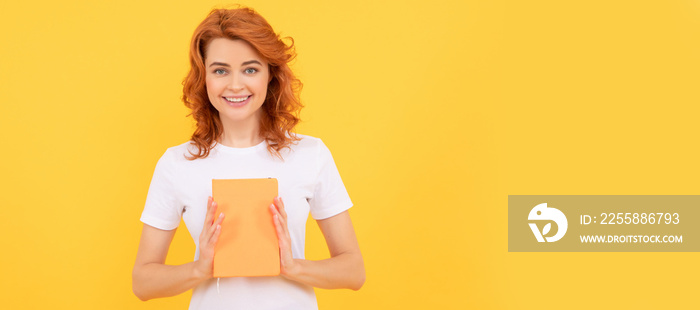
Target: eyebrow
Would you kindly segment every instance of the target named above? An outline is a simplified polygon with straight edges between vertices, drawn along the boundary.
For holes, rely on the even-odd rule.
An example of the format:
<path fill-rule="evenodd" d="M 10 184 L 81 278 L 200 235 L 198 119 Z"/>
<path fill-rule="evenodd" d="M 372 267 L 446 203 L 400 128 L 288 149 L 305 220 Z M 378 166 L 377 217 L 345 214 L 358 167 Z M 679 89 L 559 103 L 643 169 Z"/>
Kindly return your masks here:
<path fill-rule="evenodd" d="M 250 61 L 246 61 L 241 64 L 243 66 L 251 64 L 257 64 L 262 66 L 262 63 L 256 60 L 248 60 Z M 219 66 L 230 67 L 230 65 L 226 63 L 218 62 L 213 62 L 209 67 L 215 66 Z"/>
<path fill-rule="evenodd" d="M 214 62 L 208 67 L 217 66 L 221 66 L 230 67 L 230 65 L 225 63 L 219 62 Z"/>
<path fill-rule="evenodd" d="M 251 64 L 255 64 L 254 63 L 262 66 L 262 65 L 259 61 L 255 60 L 248 60 L 250 61 L 243 62 L 242 65 L 243 66 Z"/>

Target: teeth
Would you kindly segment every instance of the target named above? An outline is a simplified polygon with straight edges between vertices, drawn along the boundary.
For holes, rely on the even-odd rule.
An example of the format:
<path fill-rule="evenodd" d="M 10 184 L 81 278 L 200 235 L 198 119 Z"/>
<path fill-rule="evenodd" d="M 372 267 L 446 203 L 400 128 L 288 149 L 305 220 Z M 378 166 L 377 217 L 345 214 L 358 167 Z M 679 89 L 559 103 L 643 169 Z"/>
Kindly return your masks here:
<path fill-rule="evenodd" d="M 236 103 L 245 101 L 249 96 L 246 97 L 238 98 L 223 97 L 228 101 L 230 102 L 234 102 Z"/>

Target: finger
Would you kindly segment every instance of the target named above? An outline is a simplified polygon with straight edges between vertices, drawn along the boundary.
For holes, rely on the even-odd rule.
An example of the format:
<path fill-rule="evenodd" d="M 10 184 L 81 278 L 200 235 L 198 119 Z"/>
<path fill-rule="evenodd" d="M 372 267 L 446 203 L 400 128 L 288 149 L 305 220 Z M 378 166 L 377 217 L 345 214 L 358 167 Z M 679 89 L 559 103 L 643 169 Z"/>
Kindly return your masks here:
<path fill-rule="evenodd" d="M 225 216 L 224 213 L 221 213 L 215 222 L 212 224 L 211 229 L 211 235 L 209 236 L 210 240 L 217 232 L 217 230 L 220 230 L 220 226 L 221 228 Z"/>
<path fill-rule="evenodd" d="M 275 214 L 273 217 L 274 222 L 276 231 L 278 238 L 278 242 L 280 250 L 280 257 L 282 261 L 287 260 L 291 258 L 291 240 L 288 232 L 281 221 L 279 214 Z"/>
<path fill-rule="evenodd" d="M 225 217 L 225 215 L 222 211 L 222 213 L 220 213 L 216 221 L 213 225 L 213 226 L 220 225 L 221 225 Z"/>
<path fill-rule="evenodd" d="M 216 220 L 216 212 L 218 208 L 218 204 L 214 201 L 212 201 L 211 206 L 211 210 L 209 216 L 210 219 L 209 220 L 207 223 L 211 224 L 212 223 Z"/>
<path fill-rule="evenodd" d="M 280 211 L 279 207 L 273 203 L 273 204 L 270 205 L 270 207 L 273 213 L 273 217 L 275 215 L 277 215 L 279 219 L 278 219 L 282 225 L 286 224 L 286 217 L 284 213 L 283 215 Z"/>
<path fill-rule="evenodd" d="M 273 225 L 277 225 L 277 218 L 275 218 L 279 216 L 279 213 L 275 205 L 273 204 L 272 203 L 269 207 L 272 216 L 273 224 Z"/>
<path fill-rule="evenodd" d="M 207 209 L 205 215 L 205 219 L 204 219 L 202 231 L 200 235 L 200 242 L 208 240 L 209 233 L 210 229 L 210 225 L 207 225 L 212 221 L 211 217 L 211 213 L 212 205 L 213 200 L 211 196 L 208 197 L 207 205 Z"/>
<path fill-rule="evenodd" d="M 287 215 L 286 211 L 284 207 L 284 204 L 281 197 L 276 197 L 273 201 L 274 204 L 277 210 L 277 212 L 280 216 L 281 224 L 283 225 L 283 229 L 284 228 L 286 232 L 288 228 L 287 223 Z"/>
<path fill-rule="evenodd" d="M 276 200 L 279 212 L 286 221 L 287 215 L 284 204 L 281 197 L 277 197 Z"/>
<path fill-rule="evenodd" d="M 211 246 L 215 246 L 217 242 L 221 232 L 221 225 L 217 225 L 212 236 L 210 240 L 210 243 L 213 245 Z"/>
<path fill-rule="evenodd" d="M 283 239 L 291 240 L 291 239 L 287 224 L 287 219 L 284 217 L 280 216 L 280 215 L 274 207 L 274 205 L 270 205 L 273 210 L 274 208 L 275 214 L 273 217 L 277 230 L 277 226 L 279 225 L 278 238 Z"/>
<path fill-rule="evenodd" d="M 281 224 L 287 235 L 289 235 L 288 231 L 287 220 L 288 222 L 287 215 L 287 214 L 284 208 L 284 205 L 281 199 L 281 197 L 277 197 L 274 202 L 279 203 L 276 205 L 279 216 L 280 215 L 279 219 Z"/>
<path fill-rule="evenodd" d="M 208 240 L 211 236 L 211 235 L 214 231 L 215 226 L 213 222 L 217 219 L 214 218 L 215 216 L 218 205 L 216 202 L 212 201 L 210 209 L 207 213 L 204 225 L 203 234 L 204 234 L 206 239 L 204 240 Z"/>
<path fill-rule="evenodd" d="M 282 224 L 280 221 L 280 218 L 278 214 L 277 214 L 273 216 L 273 220 L 277 234 L 278 238 L 280 241 L 280 246 L 282 241 L 286 236 L 283 225 Z"/>
<path fill-rule="evenodd" d="M 210 195 L 208 198 L 207 205 L 207 209 L 204 223 L 207 224 L 212 222 L 213 220 L 212 216 L 213 216 L 212 208 L 213 204 L 213 199 Z"/>
<path fill-rule="evenodd" d="M 286 235 L 289 235 L 288 230 L 287 221 L 286 217 L 280 215 L 279 220 L 283 228 Z"/>

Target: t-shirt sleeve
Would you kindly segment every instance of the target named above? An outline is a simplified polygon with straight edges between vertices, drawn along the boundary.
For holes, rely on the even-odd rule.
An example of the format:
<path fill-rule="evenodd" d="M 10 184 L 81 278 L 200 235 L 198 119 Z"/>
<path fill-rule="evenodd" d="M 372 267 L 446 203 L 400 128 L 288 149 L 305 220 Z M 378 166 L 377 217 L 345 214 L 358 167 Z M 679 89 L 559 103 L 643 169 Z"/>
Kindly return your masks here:
<path fill-rule="evenodd" d="M 318 157 L 317 163 L 319 168 L 314 191 L 313 198 L 309 200 L 311 216 L 316 220 L 319 220 L 331 217 L 340 213 L 348 209 L 353 205 L 341 178 L 330 151 L 323 142 L 319 140 Z"/>
<path fill-rule="evenodd" d="M 177 228 L 180 222 L 183 209 L 176 196 L 177 192 L 174 185 L 176 173 L 176 167 L 175 156 L 171 152 L 167 151 L 159 160 L 156 166 L 151 182 L 146 200 L 146 203 L 140 219 L 144 223 L 159 229 L 166 230 L 171 230 Z"/>

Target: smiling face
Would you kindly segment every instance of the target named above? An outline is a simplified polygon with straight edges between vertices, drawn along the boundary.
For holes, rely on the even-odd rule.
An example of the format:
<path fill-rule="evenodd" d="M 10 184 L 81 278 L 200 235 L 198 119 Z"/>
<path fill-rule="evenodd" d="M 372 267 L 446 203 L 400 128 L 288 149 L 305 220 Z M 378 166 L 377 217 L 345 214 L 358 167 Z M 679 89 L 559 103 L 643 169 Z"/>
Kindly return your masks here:
<path fill-rule="evenodd" d="M 221 121 L 225 128 L 230 125 L 241 126 L 258 126 L 262 111 L 261 107 L 266 97 L 268 84 L 270 80 L 270 76 L 268 63 L 247 42 L 240 40 L 233 40 L 225 38 L 218 38 L 211 41 L 206 50 L 205 60 L 206 74 L 206 86 L 209 100 L 218 111 Z"/>

